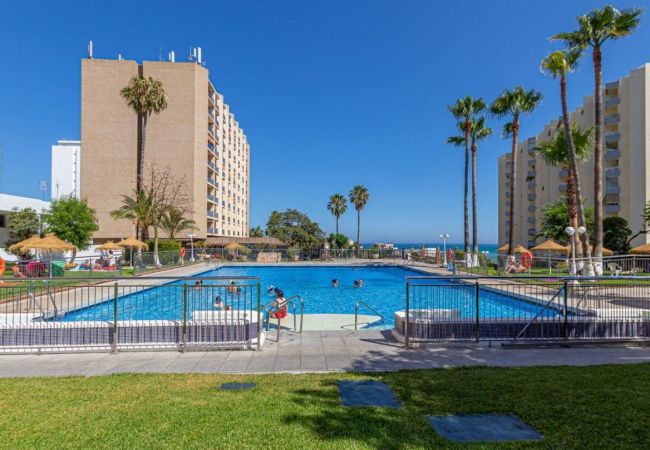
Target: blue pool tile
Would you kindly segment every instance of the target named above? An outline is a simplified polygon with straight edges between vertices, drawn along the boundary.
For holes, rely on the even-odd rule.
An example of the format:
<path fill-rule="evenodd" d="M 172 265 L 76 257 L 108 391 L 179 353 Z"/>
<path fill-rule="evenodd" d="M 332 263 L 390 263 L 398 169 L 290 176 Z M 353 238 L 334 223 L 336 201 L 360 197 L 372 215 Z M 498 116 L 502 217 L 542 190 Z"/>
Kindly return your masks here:
<path fill-rule="evenodd" d="M 523 422 L 517 416 L 501 414 L 482 414 L 478 415 L 462 415 L 428 416 L 428 420 L 437 433 L 449 440 L 462 443 L 473 442 L 500 441 L 534 441 L 542 439 L 542 435 L 533 428 Z"/>
<path fill-rule="evenodd" d="M 363 381 L 337 381 L 341 402 L 343 406 L 356 407 L 373 407 L 400 408 L 401 406 L 395 395 L 388 385 L 382 382 L 369 380 Z"/>
<path fill-rule="evenodd" d="M 219 387 L 220 390 L 229 391 L 248 390 L 253 389 L 256 387 L 256 383 L 236 383 L 232 382 L 234 383 L 225 383 L 221 384 L 220 389 Z"/>

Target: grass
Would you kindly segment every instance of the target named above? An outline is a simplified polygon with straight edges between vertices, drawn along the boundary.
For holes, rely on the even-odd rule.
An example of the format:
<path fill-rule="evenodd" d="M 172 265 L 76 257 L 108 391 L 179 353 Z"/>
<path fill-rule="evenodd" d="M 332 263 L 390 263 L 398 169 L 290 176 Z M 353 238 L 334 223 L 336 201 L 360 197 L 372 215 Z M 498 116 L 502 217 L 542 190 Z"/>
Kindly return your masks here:
<path fill-rule="evenodd" d="M 650 440 L 650 364 L 623 366 L 508 368 L 466 368 L 369 374 L 335 374 L 240 376 L 214 375 L 124 375 L 84 378 L 0 379 L 0 446 L 6 448 L 238 448 L 456 448 L 429 429 L 425 415 L 437 414 L 497 412 L 515 414 L 544 434 L 539 443 L 474 445 L 470 448 L 644 448 Z M 401 409 L 346 408 L 339 405 L 336 383 L 337 379 L 377 379 L 388 382 L 405 406 Z M 258 387 L 254 391 L 223 392 L 214 388 L 226 381 L 255 382 Z"/>

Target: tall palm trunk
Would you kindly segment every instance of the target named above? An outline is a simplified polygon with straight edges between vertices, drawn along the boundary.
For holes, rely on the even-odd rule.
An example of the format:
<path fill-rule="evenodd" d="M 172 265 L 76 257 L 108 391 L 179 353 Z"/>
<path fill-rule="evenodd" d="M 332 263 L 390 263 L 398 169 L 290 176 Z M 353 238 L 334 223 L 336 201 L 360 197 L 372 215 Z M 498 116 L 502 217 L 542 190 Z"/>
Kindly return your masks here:
<path fill-rule="evenodd" d="M 596 45 L 593 49 L 593 58 L 595 82 L 594 103 L 595 114 L 594 163 L 594 232 L 595 236 L 594 243 L 594 255 L 599 261 L 602 257 L 603 235 L 603 229 L 602 224 L 603 220 L 602 171 L 602 141 L 601 137 L 602 111 L 602 69 L 601 65 L 602 61 L 601 47 Z"/>
<path fill-rule="evenodd" d="M 508 247 L 507 254 L 510 258 L 513 254 L 514 245 L 513 247 L 514 228 L 515 206 L 515 187 L 517 179 L 517 147 L 519 127 L 519 117 L 515 116 L 513 119 L 512 142 L 511 159 L 511 176 L 510 199 L 509 225 L 508 228 Z"/>
<path fill-rule="evenodd" d="M 159 251 L 158 249 L 159 247 L 158 227 L 154 226 L 154 257 L 154 264 L 157 268 L 161 266 L 159 256 Z"/>
<path fill-rule="evenodd" d="M 586 230 L 587 226 L 582 198 L 579 174 L 577 168 L 577 158 L 570 125 L 567 100 L 566 76 L 562 75 L 560 80 L 561 90 L 562 117 L 570 163 L 568 173 L 571 177 L 574 191 L 573 196 L 576 207 L 576 211 L 578 222 L 578 226 L 584 226 Z M 587 260 L 586 275 L 593 275 L 593 266 L 589 249 L 589 234 L 587 230 L 582 236 L 582 255 L 587 255 Z M 567 178 L 567 194 L 570 198 L 569 189 L 569 181 Z M 578 228 L 573 224 L 573 228 Z"/>
<path fill-rule="evenodd" d="M 469 253 L 469 244 L 470 240 L 469 235 L 469 215 L 468 196 L 469 174 L 469 151 L 470 129 L 471 124 L 469 120 L 466 120 L 465 127 L 465 153 L 464 176 L 464 247 L 465 257 L 466 261 Z"/>
<path fill-rule="evenodd" d="M 357 209 L 357 240 L 356 238 L 357 243 L 357 247 L 359 250 L 360 246 L 360 209 Z"/>
<path fill-rule="evenodd" d="M 336 233 L 338 236 L 339 232 L 339 217 L 337 214 L 336 219 Z"/>
<path fill-rule="evenodd" d="M 572 169 L 569 167 L 567 171 L 567 206 L 570 226 L 577 230 L 579 224 L 576 197 L 576 185 Z M 583 250 L 584 249 L 575 242 L 576 234 L 570 239 L 574 240 L 573 244 L 575 245 L 576 258 L 582 258 Z"/>
<path fill-rule="evenodd" d="M 476 189 L 477 177 L 477 147 L 476 142 L 473 138 L 471 147 L 472 163 L 472 257 L 473 267 L 478 265 L 477 219 L 477 193 Z"/>

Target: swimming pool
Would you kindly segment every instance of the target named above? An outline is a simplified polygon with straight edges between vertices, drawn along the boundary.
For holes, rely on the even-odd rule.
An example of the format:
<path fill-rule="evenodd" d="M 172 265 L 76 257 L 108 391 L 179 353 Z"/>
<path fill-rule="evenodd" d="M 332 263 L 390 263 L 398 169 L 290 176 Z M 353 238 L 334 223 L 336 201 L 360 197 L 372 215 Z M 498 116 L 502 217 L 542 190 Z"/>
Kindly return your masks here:
<path fill-rule="evenodd" d="M 262 295 L 261 304 L 267 303 L 272 297 L 266 290 L 271 285 L 283 290 L 286 298 L 295 295 L 303 297 L 305 304 L 305 314 L 325 313 L 334 314 L 353 314 L 357 301 L 364 301 L 383 315 L 387 326 L 393 326 L 393 313 L 405 308 L 405 276 L 423 276 L 419 271 L 392 266 L 226 266 L 196 276 L 242 277 L 251 276 L 260 277 Z M 182 319 L 182 302 L 179 298 L 182 290 L 163 287 L 150 288 L 144 293 L 126 295 L 119 298 L 118 320 L 177 320 Z M 493 317 L 525 319 L 534 317 L 540 310 L 540 306 L 489 290 L 481 289 L 479 293 L 479 316 L 485 318 Z M 441 286 L 431 304 L 436 308 L 459 309 L 461 319 L 475 318 L 475 288 L 471 285 L 460 285 L 451 281 L 441 280 L 435 282 Z M 110 301 L 67 313 L 61 320 L 67 321 L 92 320 L 112 320 L 114 316 L 114 304 Z M 213 310 L 214 294 L 204 293 L 192 294 L 189 318 L 192 319 L 192 310 Z M 354 280 L 364 279 L 364 287 L 353 288 Z M 236 310 L 238 298 L 225 299 L 226 303 L 232 302 Z M 331 283 L 333 279 L 339 279 L 339 288 L 333 288 Z M 556 315 L 552 310 L 545 310 L 543 316 Z M 209 280 L 204 285 L 225 283 Z M 362 309 L 360 314 L 374 314 Z"/>

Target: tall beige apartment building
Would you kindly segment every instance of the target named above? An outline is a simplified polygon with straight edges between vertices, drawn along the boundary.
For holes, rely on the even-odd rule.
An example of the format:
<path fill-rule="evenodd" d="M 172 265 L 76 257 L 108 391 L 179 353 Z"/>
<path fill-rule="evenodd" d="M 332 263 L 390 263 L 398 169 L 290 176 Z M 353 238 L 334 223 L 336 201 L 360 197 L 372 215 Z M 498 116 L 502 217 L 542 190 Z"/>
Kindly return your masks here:
<path fill-rule="evenodd" d="M 250 146 L 246 136 L 229 107 L 210 81 L 207 68 L 196 62 L 179 62 L 145 61 L 140 64 L 130 60 L 83 59 L 81 66 L 81 194 L 97 212 L 99 229 L 94 236 L 96 240 L 117 239 L 132 235 L 135 231 L 132 222 L 112 219 L 109 213 L 120 206 L 123 195 L 131 195 L 136 185 L 137 146 L 138 130 L 136 115 L 119 94 L 133 76 L 140 74 L 161 81 L 167 97 L 168 107 L 159 114 L 150 116 L 146 134 L 145 165 L 170 169 L 174 176 L 183 178 L 187 186 L 193 212 L 190 216 L 196 223 L 195 239 L 209 239 L 213 237 L 247 237 L 249 228 Z"/>
<path fill-rule="evenodd" d="M 619 216 L 626 219 L 635 233 L 644 228 L 641 217 L 645 205 L 650 199 L 650 64 L 645 64 L 623 78 L 606 84 L 603 93 L 604 122 L 603 135 L 603 185 L 604 217 Z M 517 178 L 515 194 L 514 243 L 530 247 L 540 242 L 534 236 L 540 231 L 544 206 L 555 201 L 566 192 L 566 170 L 548 165 L 535 150 L 535 145 L 550 139 L 559 126 L 560 117 L 546 125 L 538 135 L 525 140 L 518 145 Z M 500 245 L 507 243 L 511 174 L 511 153 L 501 155 L 498 162 L 499 184 L 498 203 L 499 231 L 498 241 Z M 594 126 L 594 105 L 593 96 L 584 97 L 584 104 L 570 114 L 570 121 L 586 129 Z M 593 206 L 593 158 L 578 167 L 583 197 L 586 201 L 586 206 Z M 640 245 L 650 241 L 650 236 L 643 234 L 633 240 L 632 245 Z"/>

